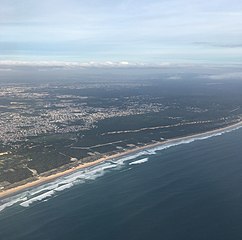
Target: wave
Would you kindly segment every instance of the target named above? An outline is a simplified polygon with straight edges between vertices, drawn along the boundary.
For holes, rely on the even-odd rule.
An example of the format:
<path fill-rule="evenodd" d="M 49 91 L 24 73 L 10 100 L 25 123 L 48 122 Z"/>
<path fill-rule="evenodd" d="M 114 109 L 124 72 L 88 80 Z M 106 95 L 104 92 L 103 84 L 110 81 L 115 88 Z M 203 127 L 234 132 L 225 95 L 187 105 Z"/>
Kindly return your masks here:
<path fill-rule="evenodd" d="M 85 180 L 94 180 L 99 177 L 103 176 L 104 172 L 112 168 L 114 168 L 117 166 L 114 164 L 108 163 L 104 163 L 93 167 L 91 167 L 87 169 L 76 172 L 68 176 L 65 176 L 61 178 L 54 181 L 54 182 L 43 185 L 37 189 L 35 190 L 31 190 L 27 192 L 28 198 L 23 201 L 19 205 L 23 207 L 28 207 L 32 204 L 36 202 L 41 202 L 41 201 L 45 202 L 51 197 L 59 192 L 63 191 L 72 187 L 77 184 L 84 183 L 85 183 Z M 14 204 L 20 202 L 18 199 Z"/>
<path fill-rule="evenodd" d="M 144 159 L 137 160 L 129 163 L 129 165 L 133 165 L 140 164 L 144 163 L 148 161 L 148 158 L 142 158 Z"/>
<path fill-rule="evenodd" d="M 72 187 L 74 184 L 72 183 L 67 183 L 69 184 L 65 184 L 55 189 L 55 191 L 62 191 Z"/>
<path fill-rule="evenodd" d="M 50 196 L 54 195 L 55 191 L 54 190 L 50 190 L 52 191 L 49 191 L 38 196 L 33 198 L 31 198 L 28 200 L 21 203 L 19 204 L 24 207 L 29 207 L 30 205 L 31 204 L 37 201 L 45 200 L 47 198 L 52 197 Z"/>
<path fill-rule="evenodd" d="M 9 198 L 8 198 L 6 202 L 1 205 L 0 206 L 0 212 L 4 210 L 4 209 L 12 206 L 18 203 L 19 202 L 27 200 L 27 197 L 21 198 L 18 197 L 13 199 Z"/>
<path fill-rule="evenodd" d="M 162 145 L 151 146 L 138 152 L 133 153 L 122 157 L 112 159 L 110 162 L 104 162 L 95 166 L 90 167 L 85 169 L 81 169 L 67 176 L 61 177 L 52 182 L 41 185 L 32 189 L 29 189 L 22 193 L 5 199 L 0 202 L 0 211 L 17 204 L 23 207 L 28 207 L 32 204 L 36 202 L 48 201 L 52 196 L 58 194 L 59 192 L 67 190 L 75 185 L 84 183 L 87 181 L 92 181 L 102 176 L 107 172 L 113 169 L 117 170 L 122 169 L 131 169 L 133 165 L 141 164 L 148 161 L 148 156 L 153 155 L 160 151 L 173 147 L 184 144 L 188 144 L 200 140 L 204 140 L 212 137 L 219 136 L 225 133 L 233 131 L 242 127 L 240 126 L 231 128 L 219 131 L 201 134 L 196 135 L 184 138 L 171 140 L 169 142 L 161 144 Z M 138 159 L 143 156 L 146 158 Z"/>

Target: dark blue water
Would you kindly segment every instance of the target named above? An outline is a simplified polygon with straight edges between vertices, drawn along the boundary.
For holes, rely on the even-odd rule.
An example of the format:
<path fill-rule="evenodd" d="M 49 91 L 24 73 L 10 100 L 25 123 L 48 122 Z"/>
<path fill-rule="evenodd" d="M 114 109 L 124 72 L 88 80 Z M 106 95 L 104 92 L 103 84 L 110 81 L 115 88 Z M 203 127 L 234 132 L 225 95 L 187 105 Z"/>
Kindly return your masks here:
<path fill-rule="evenodd" d="M 142 164 L 127 166 L 119 170 L 111 170 L 102 177 L 84 184 L 81 184 L 62 192 L 48 201 L 34 204 L 27 208 L 16 206 L 5 210 L 0 213 L 0 240 L 7 240 L 83 240 L 122 240 L 127 239 L 134 240 L 161 239 L 168 240 L 209 239 L 213 240 L 234 239 L 242 239 L 242 129 L 216 137 L 170 148 L 149 157 L 149 161 Z"/>

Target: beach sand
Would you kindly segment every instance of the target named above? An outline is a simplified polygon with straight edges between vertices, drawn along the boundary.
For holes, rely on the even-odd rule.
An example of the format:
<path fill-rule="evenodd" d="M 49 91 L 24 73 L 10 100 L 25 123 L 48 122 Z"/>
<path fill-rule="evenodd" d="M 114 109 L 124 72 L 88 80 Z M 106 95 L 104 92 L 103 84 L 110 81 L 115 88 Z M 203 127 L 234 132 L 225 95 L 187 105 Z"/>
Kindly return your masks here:
<path fill-rule="evenodd" d="M 167 141 L 158 142 L 143 146 L 134 148 L 129 150 L 111 155 L 110 156 L 102 157 L 99 159 L 92 162 L 84 163 L 70 169 L 60 172 L 44 177 L 38 177 L 38 179 L 32 182 L 29 182 L 25 184 L 15 187 L 9 189 L 3 190 L 0 193 L 0 199 L 2 199 L 16 194 L 26 190 L 52 181 L 64 176 L 66 176 L 79 170 L 97 165 L 105 161 L 111 160 L 115 158 L 119 158 L 134 154 L 144 150 L 152 149 L 156 147 L 161 146 L 165 144 L 170 144 L 178 142 L 183 141 L 189 140 L 195 138 L 200 138 L 229 131 L 242 127 L 242 121 L 240 121 L 235 124 L 222 128 L 197 134 L 195 134 L 183 137 L 166 140 Z"/>

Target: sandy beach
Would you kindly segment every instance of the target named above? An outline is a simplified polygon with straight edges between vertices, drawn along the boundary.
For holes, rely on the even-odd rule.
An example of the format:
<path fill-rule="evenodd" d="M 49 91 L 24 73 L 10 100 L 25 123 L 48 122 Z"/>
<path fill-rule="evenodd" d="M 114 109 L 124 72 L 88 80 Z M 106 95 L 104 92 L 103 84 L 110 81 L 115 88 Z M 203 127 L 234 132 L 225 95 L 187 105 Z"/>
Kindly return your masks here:
<path fill-rule="evenodd" d="M 13 195 L 31 188 L 41 185 L 45 183 L 50 182 L 64 176 L 66 176 L 79 170 L 97 165 L 105 161 L 112 160 L 112 159 L 124 157 L 141 151 L 150 149 L 167 144 L 170 144 L 191 139 L 197 138 L 201 138 L 216 134 L 222 133 L 227 131 L 231 131 L 238 128 L 242 127 L 242 121 L 240 121 L 235 124 L 222 128 L 197 134 L 195 134 L 183 137 L 176 138 L 150 144 L 144 146 L 138 147 L 128 150 L 124 152 L 117 153 L 106 157 L 103 157 L 99 159 L 92 162 L 84 163 L 70 169 L 60 172 L 44 177 L 38 177 L 38 179 L 32 182 L 27 183 L 22 185 L 5 190 L 0 191 L 0 200 L 2 197 L 2 199 Z"/>

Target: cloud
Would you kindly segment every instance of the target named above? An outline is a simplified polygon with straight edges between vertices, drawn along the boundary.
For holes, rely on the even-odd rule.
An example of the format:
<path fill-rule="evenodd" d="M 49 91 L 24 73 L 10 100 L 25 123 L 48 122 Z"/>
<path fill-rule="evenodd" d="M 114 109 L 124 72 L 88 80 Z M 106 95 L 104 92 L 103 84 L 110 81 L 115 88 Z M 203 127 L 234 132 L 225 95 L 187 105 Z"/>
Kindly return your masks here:
<path fill-rule="evenodd" d="M 84 62 L 58 61 L 30 61 L 8 60 L 0 60 L 0 68 L 4 69 L 12 69 L 9 67 L 25 67 L 54 68 L 62 68 L 67 69 L 80 68 L 89 68 L 93 67 L 98 68 L 155 68 L 178 67 L 191 67 L 195 65 L 187 64 L 183 64 L 166 62 L 156 63 L 131 62 L 125 61 L 116 61 L 118 62 L 110 61 L 98 62 L 92 61 L 88 62 Z"/>
<path fill-rule="evenodd" d="M 101 62 L 92 62 L 94 61 L 88 62 L 75 62 L 55 61 L 26 61 L 6 60 L 0 60 L 0 66 L 3 67 L 11 66 L 20 67 L 26 67 L 30 66 L 39 67 L 56 67 L 71 68 L 75 68 L 94 67 L 134 67 L 145 66 L 145 64 L 141 63 L 130 63 L 126 61 L 116 62 L 109 61 Z"/>
<path fill-rule="evenodd" d="M 215 47 L 218 48 L 216 47 L 221 48 L 242 48 L 242 43 L 224 43 L 208 42 L 193 42 L 193 44 L 203 46 Z"/>
<path fill-rule="evenodd" d="M 10 68 L 1 68 L 0 66 L 0 72 L 9 72 L 14 70 Z"/>
<path fill-rule="evenodd" d="M 181 80 L 182 78 L 183 77 L 179 76 L 175 75 L 177 76 L 171 76 L 167 78 L 170 80 Z"/>
<path fill-rule="evenodd" d="M 242 70 L 241 72 L 237 72 L 225 73 L 219 74 L 205 75 L 200 78 L 215 80 L 222 80 L 237 79 L 242 80 Z"/>

